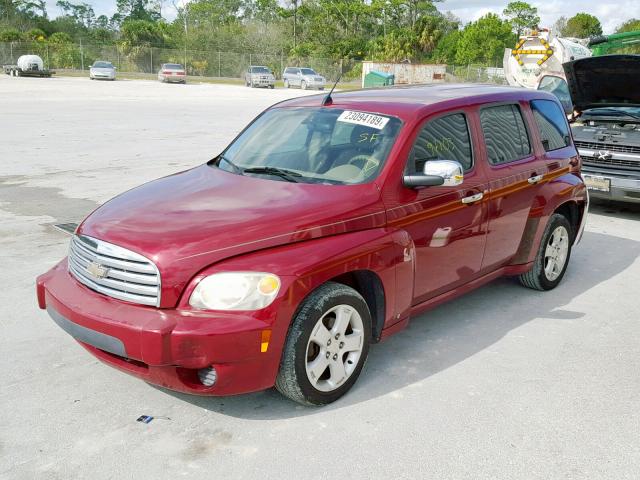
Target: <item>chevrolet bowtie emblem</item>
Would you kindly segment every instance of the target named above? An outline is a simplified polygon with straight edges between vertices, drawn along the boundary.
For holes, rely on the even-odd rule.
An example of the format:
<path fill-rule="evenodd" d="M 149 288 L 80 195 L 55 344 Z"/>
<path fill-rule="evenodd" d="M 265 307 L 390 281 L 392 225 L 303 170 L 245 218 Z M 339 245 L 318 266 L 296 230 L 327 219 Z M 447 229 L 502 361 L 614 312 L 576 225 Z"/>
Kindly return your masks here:
<path fill-rule="evenodd" d="M 102 279 L 107 276 L 109 272 L 108 268 L 94 261 L 92 261 L 87 265 L 86 270 L 91 276 L 97 279 Z"/>

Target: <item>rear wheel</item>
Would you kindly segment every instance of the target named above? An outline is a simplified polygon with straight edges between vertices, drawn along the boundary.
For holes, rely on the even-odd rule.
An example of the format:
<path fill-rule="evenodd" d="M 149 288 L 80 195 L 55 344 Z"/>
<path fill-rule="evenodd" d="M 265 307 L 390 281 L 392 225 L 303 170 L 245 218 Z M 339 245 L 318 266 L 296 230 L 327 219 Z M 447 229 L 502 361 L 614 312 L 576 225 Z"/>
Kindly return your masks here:
<path fill-rule="evenodd" d="M 567 218 L 559 214 L 553 214 L 550 218 L 542 238 L 533 266 L 530 270 L 519 277 L 520 282 L 526 287 L 538 290 L 551 290 L 559 284 L 565 273 L 570 258 L 573 235 L 571 226 Z"/>
<path fill-rule="evenodd" d="M 330 403 L 338 399 L 350 389 L 357 379 L 367 358 L 371 333 L 371 317 L 366 303 L 359 293 L 346 285 L 328 282 L 317 289 L 304 301 L 293 321 L 287 337 L 276 382 L 276 388 L 287 397 L 299 403 L 307 405 L 321 405 Z"/>

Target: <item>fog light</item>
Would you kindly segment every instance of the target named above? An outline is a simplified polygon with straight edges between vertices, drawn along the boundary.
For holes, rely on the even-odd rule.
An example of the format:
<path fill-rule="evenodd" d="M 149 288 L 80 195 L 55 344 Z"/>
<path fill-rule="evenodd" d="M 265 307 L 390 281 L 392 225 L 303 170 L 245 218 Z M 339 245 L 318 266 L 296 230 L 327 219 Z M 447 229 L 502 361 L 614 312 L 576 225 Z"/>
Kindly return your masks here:
<path fill-rule="evenodd" d="M 217 373 L 214 367 L 209 367 L 198 370 L 198 376 L 200 381 L 204 386 L 209 387 L 213 386 L 217 380 Z"/>

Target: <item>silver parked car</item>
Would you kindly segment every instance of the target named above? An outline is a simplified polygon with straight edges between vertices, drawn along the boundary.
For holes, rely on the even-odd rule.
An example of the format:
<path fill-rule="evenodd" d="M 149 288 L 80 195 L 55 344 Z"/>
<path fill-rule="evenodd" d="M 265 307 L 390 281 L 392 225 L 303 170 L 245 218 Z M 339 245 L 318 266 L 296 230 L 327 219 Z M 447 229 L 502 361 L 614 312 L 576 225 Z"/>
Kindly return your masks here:
<path fill-rule="evenodd" d="M 104 79 L 113 81 L 116 77 L 116 69 L 114 65 L 110 62 L 104 61 L 95 61 L 90 68 L 89 73 L 91 80 L 98 79 Z"/>
<path fill-rule="evenodd" d="M 300 67 L 287 67 L 283 73 L 283 79 L 285 88 L 288 88 L 292 86 L 300 87 L 301 89 L 316 88 L 321 90 L 325 88 L 326 79 L 310 68 Z"/>
<path fill-rule="evenodd" d="M 268 67 L 264 66 L 249 66 L 245 75 L 245 82 L 246 86 L 252 87 L 267 87 L 273 89 L 275 85 L 275 77 L 272 71 Z"/>
<path fill-rule="evenodd" d="M 158 73 L 158 80 L 164 83 L 181 83 L 186 84 L 186 80 L 187 78 L 185 68 L 180 64 L 165 63 L 161 65 L 161 67 Z"/>

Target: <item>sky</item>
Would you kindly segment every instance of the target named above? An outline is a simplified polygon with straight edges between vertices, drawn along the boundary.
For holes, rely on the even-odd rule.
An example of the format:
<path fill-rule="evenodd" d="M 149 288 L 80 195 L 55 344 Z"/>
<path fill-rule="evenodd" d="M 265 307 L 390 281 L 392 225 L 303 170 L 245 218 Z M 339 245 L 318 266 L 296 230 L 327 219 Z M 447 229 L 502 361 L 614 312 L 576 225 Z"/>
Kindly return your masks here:
<path fill-rule="evenodd" d="M 613 33 L 616 27 L 630 18 L 640 19 L 640 0 L 547 0 L 543 1 L 529 1 L 529 3 L 538 8 L 538 13 L 541 18 L 541 27 L 551 27 L 560 16 L 570 17 L 579 12 L 585 12 L 595 15 L 601 22 L 605 34 Z M 450 11 L 465 23 L 476 19 L 489 12 L 501 13 L 509 0 L 445 0 L 437 4 L 438 9 L 442 11 Z M 104 14 L 110 17 L 115 11 L 116 0 L 78 0 L 78 4 L 83 1 L 93 6 L 96 15 Z M 175 19 L 175 11 L 170 1 L 164 1 L 163 16 L 169 20 Z M 57 0 L 47 0 L 47 9 L 50 18 L 61 14 L 60 10 L 55 4 Z M 175 2 L 181 4 L 181 0 Z"/>

